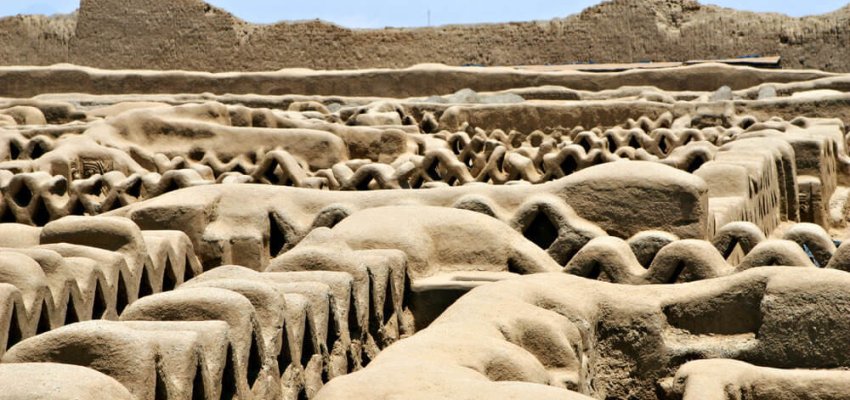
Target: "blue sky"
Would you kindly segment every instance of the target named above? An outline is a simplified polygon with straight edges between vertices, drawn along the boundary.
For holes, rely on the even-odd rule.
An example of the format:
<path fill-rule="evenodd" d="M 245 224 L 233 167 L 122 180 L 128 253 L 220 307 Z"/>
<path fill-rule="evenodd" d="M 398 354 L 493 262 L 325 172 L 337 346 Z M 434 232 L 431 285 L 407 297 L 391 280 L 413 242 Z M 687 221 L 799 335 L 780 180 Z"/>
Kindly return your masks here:
<path fill-rule="evenodd" d="M 321 19 L 354 28 L 367 28 L 423 26 L 428 24 L 428 11 L 430 10 L 432 25 L 467 23 L 520 21 L 563 17 L 580 11 L 584 8 L 600 2 L 596 0 L 430 0 L 424 1 L 400 0 L 329 0 L 315 1 L 293 0 L 209 0 L 208 2 L 225 9 L 246 20 L 258 23 L 268 23 L 284 20 Z M 791 0 L 703 0 L 707 4 L 713 4 L 747 10 L 779 12 L 794 16 L 803 16 L 823 13 L 835 10 L 847 4 L 849 0 L 825 0 L 809 1 Z M 22 14 L 50 14 L 71 12 L 79 6 L 79 0 L 0 0 L 0 16 Z"/>

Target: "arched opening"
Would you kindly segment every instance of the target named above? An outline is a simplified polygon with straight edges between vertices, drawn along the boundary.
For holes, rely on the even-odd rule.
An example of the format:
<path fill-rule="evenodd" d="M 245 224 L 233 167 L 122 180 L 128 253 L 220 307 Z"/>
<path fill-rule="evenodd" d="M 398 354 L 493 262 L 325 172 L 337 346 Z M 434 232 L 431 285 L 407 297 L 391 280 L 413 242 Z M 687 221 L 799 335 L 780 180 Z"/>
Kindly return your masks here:
<path fill-rule="evenodd" d="M 550 219 L 546 213 L 538 210 L 532 220 L 525 228 L 522 233 L 528 239 L 544 250 L 548 249 L 557 239 L 559 235 L 559 229 Z"/>

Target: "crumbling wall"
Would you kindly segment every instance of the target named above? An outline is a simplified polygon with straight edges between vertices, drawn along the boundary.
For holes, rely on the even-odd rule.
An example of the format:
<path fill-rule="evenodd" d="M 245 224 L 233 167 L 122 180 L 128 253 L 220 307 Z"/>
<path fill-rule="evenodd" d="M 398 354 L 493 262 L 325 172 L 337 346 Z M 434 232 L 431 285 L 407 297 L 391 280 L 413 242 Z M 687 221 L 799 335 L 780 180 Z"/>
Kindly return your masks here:
<path fill-rule="evenodd" d="M 256 25 L 245 22 L 200 0 L 83 0 L 77 17 L 60 17 L 61 23 L 42 17 L 11 17 L 0 21 L 0 59 L 3 64 L 45 65 L 63 62 L 106 68 L 184 69 L 218 71 L 274 70 L 289 67 L 305 67 L 317 69 L 342 69 L 407 66 L 422 63 L 505 65 L 673 61 L 735 57 L 746 55 L 782 55 L 784 68 L 812 68 L 843 72 L 850 72 L 850 54 L 843 49 L 850 39 L 850 13 L 847 8 L 817 17 L 793 18 L 777 14 L 761 14 L 701 5 L 693 0 L 613 0 L 588 9 L 577 15 L 548 21 L 406 29 L 352 30 L 318 21 Z"/>

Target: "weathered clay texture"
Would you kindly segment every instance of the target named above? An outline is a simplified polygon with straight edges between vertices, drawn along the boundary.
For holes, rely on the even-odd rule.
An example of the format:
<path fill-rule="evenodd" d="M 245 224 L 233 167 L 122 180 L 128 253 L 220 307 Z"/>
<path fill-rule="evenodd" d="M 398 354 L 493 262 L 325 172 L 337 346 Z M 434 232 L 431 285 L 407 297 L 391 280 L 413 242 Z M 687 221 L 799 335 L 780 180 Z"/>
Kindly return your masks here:
<path fill-rule="evenodd" d="M 0 399 L 444 399 L 846 399 L 850 340 L 850 160 L 847 126 L 850 122 L 850 76 L 819 71 L 766 70 L 717 64 L 695 66 L 603 73 L 422 66 L 407 69 L 227 73 L 109 70 L 72 66 L 0 68 L 0 150 Z M 86 47 L 119 66 L 135 46 L 157 44 L 163 58 L 147 66 L 163 67 L 193 53 L 199 69 L 218 56 L 218 68 L 239 69 L 233 54 L 208 51 L 206 44 L 227 41 L 234 23 L 245 41 L 230 51 L 238 54 L 281 26 L 251 27 L 195 1 L 121 3 L 87 0 L 78 19 L 27 19 L 23 35 L 51 28 L 57 36 L 41 36 L 44 57 L 62 56 L 64 43 Z M 687 3 L 659 2 L 675 20 L 656 20 L 672 40 L 684 40 L 709 16 L 728 13 Z M 134 29 L 181 22 L 125 41 L 97 39 L 121 20 Z M 636 17 L 648 11 L 615 1 L 556 24 L 604 17 L 612 10 Z M 759 17 L 788 24 L 819 24 L 831 17 L 795 20 Z M 524 57 L 527 52 L 491 45 L 494 51 Z M 169 37 L 188 34 L 191 50 Z M 653 36 L 639 54 L 664 41 Z M 499 26 L 443 29 L 462 30 L 508 29 Z M 428 35 L 439 29 L 405 32 Z"/>
<path fill-rule="evenodd" d="M 297 67 L 320 69 L 348 69 L 386 67 L 405 67 L 420 63 L 442 63 L 450 65 L 513 65 L 671 61 L 729 58 L 751 55 L 780 55 L 783 67 L 812 68 L 848 73 L 850 62 L 845 46 L 850 39 L 847 8 L 819 16 L 800 18 L 738 11 L 704 5 L 692 0 L 610 0 L 571 16 L 545 21 L 406 29 L 353 30 L 319 21 L 284 22 L 270 25 L 253 25 L 199 0 L 82 0 L 77 14 L 53 18 L 26 16 L 10 17 L 0 21 L 0 58 L 5 65 L 47 65 L 66 62 L 105 68 L 172 69 L 219 71 L 253 71 Z"/>

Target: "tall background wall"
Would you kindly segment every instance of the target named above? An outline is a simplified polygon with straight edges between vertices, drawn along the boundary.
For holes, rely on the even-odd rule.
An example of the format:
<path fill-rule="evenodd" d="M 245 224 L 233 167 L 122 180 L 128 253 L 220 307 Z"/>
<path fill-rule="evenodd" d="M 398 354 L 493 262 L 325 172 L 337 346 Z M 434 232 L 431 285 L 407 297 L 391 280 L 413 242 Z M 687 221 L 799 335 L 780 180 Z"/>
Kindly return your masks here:
<path fill-rule="evenodd" d="M 850 6 L 830 14 L 813 17 L 793 18 L 777 14 L 750 13 L 702 5 L 692 0 L 614 0 L 588 9 L 577 15 L 548 21 L 406 29 L 352 30 L 317 21 L 256 25 L 245 22 L 200 0 L 83 0 L 77 14 L 59 17 L 21 16 L 0 19 L 0 65 L 46 65 L 64 62 L 103 68 L 176 69 L 219 71 L 273 70 L 290 67 L 341 69 L 408 66 L 423 63 L 502 65 L 670 61 L 725 58 L 746 55 L 781 55 L 786 68 L 814 68 L 838 72 L 850 72 Z"/>

